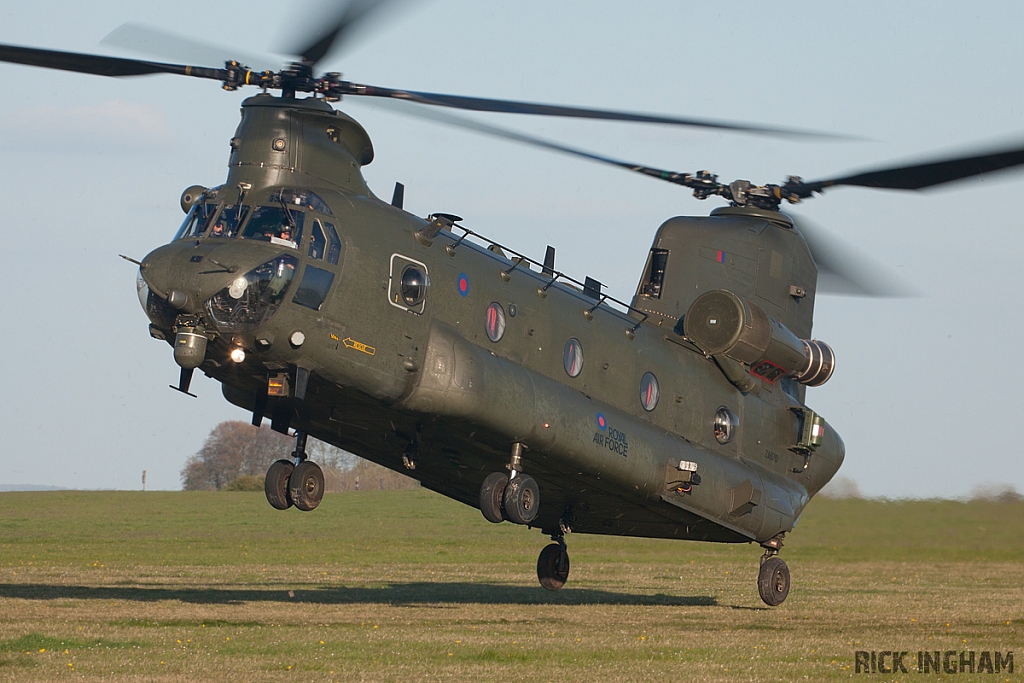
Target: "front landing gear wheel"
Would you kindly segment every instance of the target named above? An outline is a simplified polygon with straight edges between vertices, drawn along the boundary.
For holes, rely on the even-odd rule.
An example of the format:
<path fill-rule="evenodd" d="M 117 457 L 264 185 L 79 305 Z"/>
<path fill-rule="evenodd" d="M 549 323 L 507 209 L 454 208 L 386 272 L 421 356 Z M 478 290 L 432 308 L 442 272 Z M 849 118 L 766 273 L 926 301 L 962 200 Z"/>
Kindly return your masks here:
<path fill-rule="evenodd" d="M 480 508 L 483 515 L 489 522 L 498 523 L 504 521 L 503 502 L 506 487 L 509 481 L 508 476 L 502 473 L 496 472 L 486 477 L 481 487 L 480 496 Z"/>
<path fill-rule="evenodd" d="M 275 508 L 279 510 L 287 510 L 293 503 L 288 490 L 289 479 L 294 467 L 292 462 L 283 459 L 275 462 L 269 468 L 265 478 L 265 492 L 268 502 Z"/>
<path fill-rule="evenodd" d="M 514 523 L 528 525 L 534 520 L 538 512 L 540 499 L 539 488 L 535 480 L 528 475 L 519 474 L 509 480 L 504 493 L 504 509 L 507 519 Z"/>
<path fill-rule="evenodd" d="M 539 556 L 537 566 L 537 573 L 539 581 L 542 587 L 550 591 L 555 591 L 564 586 L 568 578 L 570 566 L 568 554 L 563 543 L 551 543 L 542 550 Z"/>
<path fill-rule="evenodd" d="M 763 562 L 760 567 L 758 579 L 758 590 L 761 598 L 768 606 L 778 606 L 786 600 L 790 589 L 790 572 L 785 562 L 777 557 L 771 557 Z"/>
<path fill-rule="evenodd" d="M 289 495 L 297 508 L 304 511 L 310 511 L 316 508 L 322 500 L 325 486 L 324 476 L 320 467 L 311 461 L 306 460 L 296 465 L 289 479 Z"/>

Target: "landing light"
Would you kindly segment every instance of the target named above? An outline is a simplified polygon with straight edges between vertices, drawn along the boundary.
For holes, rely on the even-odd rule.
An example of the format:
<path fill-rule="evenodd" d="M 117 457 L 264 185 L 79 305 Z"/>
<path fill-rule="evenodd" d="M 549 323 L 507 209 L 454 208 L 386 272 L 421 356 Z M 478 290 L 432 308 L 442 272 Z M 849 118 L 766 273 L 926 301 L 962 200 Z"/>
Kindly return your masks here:
<path fill-rule="evenodd" d="M 241 363 L 246 359 L 246 355 L 243 349 L 237 347 L 232 349 L 229 355 L 232 361 L 236 363 Z"/>

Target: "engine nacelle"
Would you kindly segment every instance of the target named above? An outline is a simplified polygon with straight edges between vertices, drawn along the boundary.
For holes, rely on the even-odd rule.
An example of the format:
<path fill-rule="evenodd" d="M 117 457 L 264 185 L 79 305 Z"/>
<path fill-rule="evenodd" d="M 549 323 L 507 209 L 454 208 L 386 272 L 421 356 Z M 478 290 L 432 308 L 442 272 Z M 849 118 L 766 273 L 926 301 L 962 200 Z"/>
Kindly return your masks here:
<path fill-rule="evenodd" d="M 772 318 L 757 304 L 750 302 L 727 290 L 714 290 L 698 297 L 689 308 L 683 321 L 685 336 L 711 356 L 722 355 L 750 366 L 751 373 L 771 382 L 785 375 L 807 386 L 820 386 L 830 378 L 834 369 L 834 354 L 826 343 L 815 340 L 801 340 L 782 324 Z"/>

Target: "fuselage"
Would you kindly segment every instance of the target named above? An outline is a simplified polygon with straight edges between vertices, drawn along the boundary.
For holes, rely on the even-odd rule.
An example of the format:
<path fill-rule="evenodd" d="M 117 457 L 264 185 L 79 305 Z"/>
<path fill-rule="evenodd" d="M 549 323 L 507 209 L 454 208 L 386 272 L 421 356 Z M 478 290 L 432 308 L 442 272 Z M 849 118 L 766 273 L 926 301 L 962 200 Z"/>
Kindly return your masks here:
<path fill-rule="evenodd" d="M 827 424 L 813 456 L 797 448 L 806 411 L 802 386 L 758 379 L 754 390 L 741 391 L 712 358 L 685 337 L 676 323 L 692 298 L 650 300 L 640 287 L 631 308 L 617 305 L 450 229 L 425 231 L 426 221 L 373 197 L 358 170 L 373 157 L 369 139 L 358 124 L 322 103 L 259 97 L 246 100 L 226 183 L 198 198 L 178 239 L 146 256 L 141 271 L 152 333 L 172 343 L 185 327 L 206 338 L 199 369 L 222 383 L 228 401 L 272 420 L 277 429 L 294 428 L 420 480 L 424 486 L 471 505 L 478 506 L 481 482 L 491 472 L 504 470 L 513 443 L 524 446 L 523 467 L 540 485 L 542 506 L 533 525 L 542 529 L 731 542 L 766 541 L 790 530 L 810 497 L 836 473 L 844 456 L 842 441 Z M 734 255 L 754 248 L 754 277 L 758 277 L 755 239 L 777 246 L 783 276 L 813 290 L 795 302 L 792 325 L 809 335 L 815 273 L 800 264 L 802 238 L 780 222 L 735 212 L 692 225 L 676 218 L 663 225 L 655 244 L 673 240 L 677 265 L 691 249 L 695 274 L 707 245 L 698 238 L 712 224 Z M 737 421 L 725 442 L 714 430 L 716 414 L 725 408 Z M 717 265 L 728 267 L 721 247 L 703 276 L 714 290 Z M 230 358 L 236 348 L 245 352 L 240 363 Z"/>

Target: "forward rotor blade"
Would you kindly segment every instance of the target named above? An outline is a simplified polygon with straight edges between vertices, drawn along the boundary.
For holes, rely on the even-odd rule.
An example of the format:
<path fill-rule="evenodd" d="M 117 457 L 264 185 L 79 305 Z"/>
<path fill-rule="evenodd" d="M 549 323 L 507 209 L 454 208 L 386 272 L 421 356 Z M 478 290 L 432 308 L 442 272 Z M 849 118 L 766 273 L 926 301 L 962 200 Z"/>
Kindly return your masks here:
<path fill-rule="evenodd" d="M 224 80 L 227 76 L 226 70 L 189 66 L 77 53 L 65 52 L 0 44 L 0 61 L 39 67 L 114 77 L 122 77 L 164 73 L 182 75 L 215 80 Z"/>
<path fill-rule="evenodd" d="M 365 21 L 389 4 L 394 4 L 397 0 L 349 0 L 335 20 L 326 27 L 315 31 L 304 39 L 293 42 L 287 52 L 302 57 L 303 61 L 313 64 L 321 60 L 331 51 L 338 48 L 358 30 Z"/>
<path fill-rule="evenodd" d="M 612 158 L 496 126 L 465 118 L 442 111 L 413 107 L 388 100 L 364 100 L 361 104 L 484 134 L 614 166 L 671 182 L 676 178 L 681 178 L 684 174 L 654 168 Z"/>
<path fill-rule="evenodd" d="M 507 113 L 646 123 L 664 124 L 715 129 L 783 137 L 841 138 L 833 134 L 690 118 L 682 118 L 650 114 L 525 102 L 392 89 L 358 84 L 352 84 L 350 94 L 372 97 L 398 99 L 426 105 L 484 112 Z"/>
<path fill-rule="evenodd" d="M 803 235 L 818 269 L 817 292 L 843 296 L 882 298 L 903 298 L 916 296 L 917 292 L 904 282 L 887 267 L 879 263 L 861 251 L 805 217 L 791 215 L 798 230 Z"/>
<path fill-rule="evenodd" d="M 240 62 L 259 72 L 268 69 L 268 56 L 249 55 L 236 50 L 205 43 L 140 24 L 126 23 L 115 29 L 100 41 L 101 45 L 111 46 L 178 61 L 186 61 L 194 63 L 223 64 L 231 59 Z"/>
<path fill-rule="evenodd" d="M 887 189 L 918 190 L 1024 165 L 1024 146 L 965 157 L 960 157 L 918 164 L 875 170 L 828 180 L 800 184 L 801 191 L 806 190 L 805 196 L 831 186 L 856 186 Z"/>

